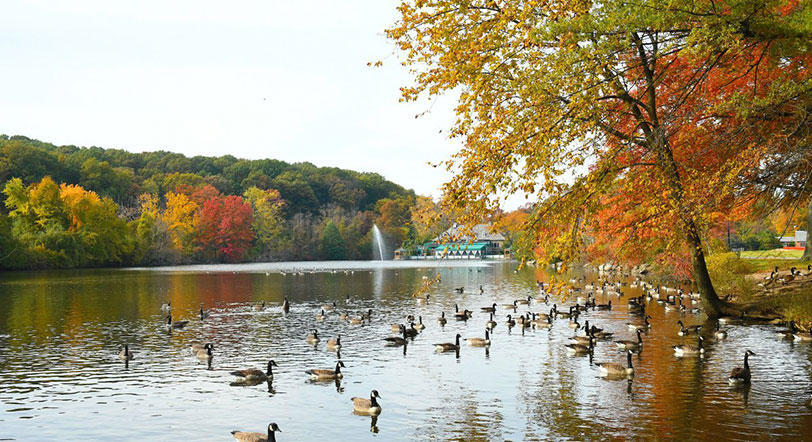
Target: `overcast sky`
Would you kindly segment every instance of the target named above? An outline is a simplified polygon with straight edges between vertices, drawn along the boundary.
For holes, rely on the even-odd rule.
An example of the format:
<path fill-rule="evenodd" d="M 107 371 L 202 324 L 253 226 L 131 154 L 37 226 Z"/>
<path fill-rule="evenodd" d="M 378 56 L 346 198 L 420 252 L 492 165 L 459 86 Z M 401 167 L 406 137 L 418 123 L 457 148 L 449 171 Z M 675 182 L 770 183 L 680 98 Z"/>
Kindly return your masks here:
<path fill-rule="evenodd" d="M 383 31 L 397 19 L 396 0 L 225 1 L 86 1 L 4 0 L 0 17 L 0 88 L 0 133 L 24 135 L 52 143 L 127 149 L 133 151 L 167 150 L 192 155 L 232 155 L 249 159 L 271 158 L 378 173 L 421 194 L 439 196 L 438 188 L 447 178 L 445 171 L 426 164 L 447 159 L 461 144 L 444 136 L 454 120 L 451 98 L 412 104 L 398 103 L 399 87 L 409 83 L 409 73 L 400 65 L 392 44 L 383 37 Z M 383 68 L 369 68 L 367 62 L 384 59 Z M 430 115 L 416 119 L 415 114 L 428 110 Z"/>

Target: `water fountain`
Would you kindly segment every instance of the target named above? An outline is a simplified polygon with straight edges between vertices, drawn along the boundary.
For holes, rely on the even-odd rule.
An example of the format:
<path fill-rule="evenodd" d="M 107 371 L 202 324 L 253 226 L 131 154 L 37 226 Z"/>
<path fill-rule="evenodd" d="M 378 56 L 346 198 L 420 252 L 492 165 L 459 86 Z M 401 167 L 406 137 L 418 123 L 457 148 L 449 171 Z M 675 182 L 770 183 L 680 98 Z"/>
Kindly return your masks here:
<path fill-rule="evenodd" d="M 377 225 L 373 224 L 373 239 L 372 246 L 373 248 L 372 253 L 375 258 L 377 251 L 377 256 L 378 260 L 383 261 L 387 255 L 385 253 L 385 247 L 384 240 L 380 231 Z"/>

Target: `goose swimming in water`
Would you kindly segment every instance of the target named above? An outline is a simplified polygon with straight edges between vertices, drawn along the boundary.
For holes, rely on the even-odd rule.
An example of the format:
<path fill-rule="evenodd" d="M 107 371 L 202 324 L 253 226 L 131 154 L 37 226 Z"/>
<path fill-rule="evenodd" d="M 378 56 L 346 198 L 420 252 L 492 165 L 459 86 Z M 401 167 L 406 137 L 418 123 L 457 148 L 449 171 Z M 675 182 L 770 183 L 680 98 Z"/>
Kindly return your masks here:
<path fill-rule="evenodd" d="M 679 357 L 684 356 L 698 356 L 704 353 L 703 343 L 704 339 L 701 335 L 698 338 L 698 345 L 687 345 L 671 346 L 674 350 L 675 355 Z"/>
<path fill-rule="evenodd" d="M 745 353 L 744 358 L 744 362 L 743 367 L 737 367 L 732 370 L 729 376 L 728 380 L 730 385 L 736 385 L 749 383 L 751 379 L 751 373 L 749 364 L 748 357 L 756 354 L 748 349 Z"/>
<path fill-rule="evenodd" d="M 346 368 L 342 361 L 338 361 L 336 365 L 334 370 L 326 369 L 314 369 L 304 371 L 312 377 L 310 378 L 317 380 L 330 380 L 339 379 L 343 378 L 343 374 L 341 371 L 341 367 Z"/>
<path fill-rule="evenodd" d="M 460 341 L 461 335 L 457 334 L 455 338 L 455 343 L 447 343 L 433 344 L 436 350 L 442 352 L 446 352 L 450 351 L 459 350 L 460 346 Z"/>
<path fill-rule="evenodd" d="M 128 344 L 125 344 L 124 347 L 119 354 L 120 359 L 125 361 L 129 361 L 134 359 L 134 353 L 130 351 L 129 350 Z"/>
<path fill-rule="evenodd" d="M 229 374 L 237 377 L 237 381 L 263 381 L 273 379 L 273 366 L 278 366 L 273 359 L 268 362 L 266 373 L 258 369 L 247 369 L 234 371 Z"/>
<path fill-rule="evenodd" d="M 601 376 L 634 376 L 634 369 L 632 363 L 632 351 L 627 349 L 627 365 L 625 366 L 621 364 L 612 362 L 604 363 L 596 363 L 595 365 L 599 368 Z"/>
<path fill-rule="evenodd" d="M 269 423 L 267 430 L 267 434 L 265 434 L 254 432 L 244 432 L 236 430 L 232 431 L 231 433 L 236 440 L 240 442 L 276 442 L 275 436 L 275 432 L 281 432 L 276 423 Z"/>
<path fill-rule="evenodd" d="M 380 405 L 378 404 L 377 400 L 380 396 L 377 390 L 372 390 L 369 399 L 356 397 L 351 398 L 353 405 L 354 413 L 360 414 L 376 416 L 380 414 L 382 410 Z"/>

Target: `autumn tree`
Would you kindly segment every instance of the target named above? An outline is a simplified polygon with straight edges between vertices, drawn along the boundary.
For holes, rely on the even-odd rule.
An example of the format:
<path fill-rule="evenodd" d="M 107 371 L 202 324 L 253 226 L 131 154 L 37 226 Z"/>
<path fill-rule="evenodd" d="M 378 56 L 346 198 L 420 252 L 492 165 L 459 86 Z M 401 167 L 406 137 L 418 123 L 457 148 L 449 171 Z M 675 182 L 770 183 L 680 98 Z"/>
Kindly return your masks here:
<path fill-rule="evenodd" d="M 544 251 L 569 261 L 577 256 L 583 244 L 585 232 L 610 232 L 616 248 L 629 243 L 617 256 L 627 257 L 636 249 L 689 257 L 691 272 L 709 316 L 738 312 L 738 308 L 720 301 L 706 268 L 703 238 L 715 215 L 734 207 L 764 164 L 770 149 L 788 150 L 795 146 L 794 129 L 802 123 L 810 94 L 809 47 L 812 35 L 811 3 L 783 0 L 628 2 L 613 0 L 598 3 L 564 0 L 493 1 L 421 0 L 401 2 L 401 20 L 386 32 L 401 47 L 416 82 L 402 91 L 406 100 L 458 91 L 457 122 L 450 135 L 464 139 L 464 147 L 446 165 L 455 175 L 444 188 L 447 206 L 464 209 L 466 224 L 474 224 L 498 209 L 500 196 L 518 193 L 537 196 L 539 203 L 528 225 Z"/>
<path fill-rule="evenodd" d="M 195 219 L 194 223 L 196 235 L 197 253 L 207 260 L 235 262 L 241 260 L 250 247 L 255 235 L 251 230 L 252 214 L 252 207 L 239 196 L 230 196 L 222 197 L 214 196 L 205 201 Z"/>
<path fill-rule="evenodd" d="M 266 260 L 272 258 L 274 254 L 280 252 L 280 246 L 279 242 L 282 237 L 284 230 L 283 208 L 284 204 L 278 191 L 272 189 L 264 190 L 254 187 L 249 187 L 244 194 L 245 201 L 253 208 L 252 228 L 256 239 L 256 253 L 259 258 Z"/>

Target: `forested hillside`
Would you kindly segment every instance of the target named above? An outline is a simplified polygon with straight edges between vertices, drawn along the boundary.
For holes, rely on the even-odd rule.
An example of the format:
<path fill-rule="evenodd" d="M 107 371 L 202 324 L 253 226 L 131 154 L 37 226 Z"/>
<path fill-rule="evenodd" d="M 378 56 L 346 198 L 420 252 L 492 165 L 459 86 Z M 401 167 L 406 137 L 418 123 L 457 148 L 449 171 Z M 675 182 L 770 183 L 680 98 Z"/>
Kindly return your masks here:
<path fill-rule="evenodd" d="M 376 222 L 394 247 L 411 240 L 415 233 L 408 223 L 417 200 L 414 193 L 376 174 L 315 166 L 309 163 L 288 163 L 274 159 L 246 160 L 227 155 L 218 157 L 187 156 L 165 151 L 139 153 L 95 147 L 59 146 L 23 137 L 1 135 L 0 144 L 0 268 L 33 268 L 172 264 L 202 262 L 232 262 L 258 260 L 369 259 L 371 252 L 370 230 Z"/>

